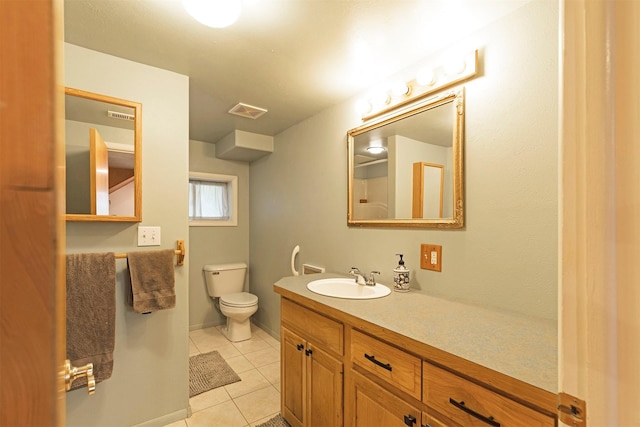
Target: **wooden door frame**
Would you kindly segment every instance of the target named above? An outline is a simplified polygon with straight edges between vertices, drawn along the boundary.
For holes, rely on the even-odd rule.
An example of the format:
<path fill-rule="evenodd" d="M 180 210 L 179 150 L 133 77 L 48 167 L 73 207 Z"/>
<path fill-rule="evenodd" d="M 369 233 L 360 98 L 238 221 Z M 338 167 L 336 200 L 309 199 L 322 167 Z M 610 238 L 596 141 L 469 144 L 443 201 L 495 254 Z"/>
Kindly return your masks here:
<path fill-rule="evenodd" d="M 640 71 L 640 56 L 636 50 L 640 35 L 637 24 L 640 17 L 640 6 L 635 2 L 587 0 L 560 0 L 560 35 L 561 47 L 560 98 L 559 285 L 559 390 L 587 401 L 587 425 L 636 425 L 640 378 L 637 367 L 640 356 L 640 339 L 637 335 L 640 325 L 637 314 L 640 308 L 640 264 L 637 258 L 640 251 L 640 175 L 637 171 L 640 163 L 640 150 L 636 142 L 640 129 L 637 102 L 640 92 L 637 76 Z"/>
<path fill-rule="evenodd" d="M 65 425 L 65 397 L 62 367 L 66 351 L 65 334 L 65 281 L 64 164 L 63 126 L 64 100 L 62 80 L 63 19 L 62 0 L 38 0 L 24 1 L 2 0 L 0 7 L 0 207 L 0 425 L 38 426 L 43 425 Z"/>

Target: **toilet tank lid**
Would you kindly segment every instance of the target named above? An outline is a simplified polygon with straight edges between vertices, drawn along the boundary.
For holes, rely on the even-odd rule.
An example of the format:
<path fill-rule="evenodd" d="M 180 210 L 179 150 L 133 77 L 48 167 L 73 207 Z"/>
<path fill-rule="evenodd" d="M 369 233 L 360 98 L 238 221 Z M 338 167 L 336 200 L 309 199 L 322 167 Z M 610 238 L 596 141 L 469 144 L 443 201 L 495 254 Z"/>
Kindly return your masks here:
<path fill-rule="evenodd" d="M 218 271 L 229 270 L 246 269 L 247 267 L 248 266 L 244 263 L 240 262 L 236 263 L 218 264 L 205 265 L 203 269 L 205 271 Z"/>

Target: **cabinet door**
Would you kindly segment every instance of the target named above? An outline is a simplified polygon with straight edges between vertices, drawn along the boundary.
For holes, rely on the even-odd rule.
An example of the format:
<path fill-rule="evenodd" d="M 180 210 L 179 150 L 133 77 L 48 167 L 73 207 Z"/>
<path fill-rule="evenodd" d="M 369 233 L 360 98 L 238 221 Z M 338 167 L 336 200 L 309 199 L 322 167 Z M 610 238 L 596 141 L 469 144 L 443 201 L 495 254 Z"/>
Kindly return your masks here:
<path fill-rule="evenodd" d="M 302 427 L 304 418 L 305 387 L 304 386 L 306 374 L 305 369 L 305 365 L 306 359 L 305 354 L 306 342 L 299 336 L 285 328 L 281 328 L 281 379 L 282 383 L 281 398 L 282 414 L 291 425 L 293 427 Z"/>
<path fill-rule="evenodd" d="M 404 427 L 409 426 L 418 427 L 421 416 L 421 411 L 404 400 L 392 394 L 376 384 L 357 373 L 352 371 L 352 384 L 350 392 L 352 395 L 355 407 L 352 413 L 355 417 L 353 424 L 356 427 L 369 427 L 374 426 L 397 427 Z"/>
<path fill-rule="evenodd" d="M 308 345 L 307 375 L 307 391 L 308 401 L 305 422 L 310 427 L 338 427 L 342 426 L 343 378 L 343 364 L 332 356 L 313 345 Z"/>

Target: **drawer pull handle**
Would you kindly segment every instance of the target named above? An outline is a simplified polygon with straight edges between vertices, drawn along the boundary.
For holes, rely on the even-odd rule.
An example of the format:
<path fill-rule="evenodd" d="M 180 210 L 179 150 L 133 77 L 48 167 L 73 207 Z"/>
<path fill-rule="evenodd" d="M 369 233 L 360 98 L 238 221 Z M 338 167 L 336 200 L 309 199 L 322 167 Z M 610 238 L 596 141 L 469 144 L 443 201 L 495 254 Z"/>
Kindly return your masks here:
<path fill-rule="evenodd" d="M 391 365 L 387 363 L 387 364 L 381 362 L 375 358 L 375 356 L 364 353 L 364 357 L 375 364 L 389 371 L 392 371 L 392 367 Z"/>
<path fill-rule="evenodd" d="M 410 414 L 408 415 L 404 415 L 404 421 L 405 425 L 412 427 L 417 421 L 416 417 Z"/>
<path fill-rule="evenodd" d="M 453 405 L 459 409 L 476 418 L 494 427 L 501 427 L 500 423 L 496 422 L 492 416 L 486 417 L 478 413 L 467 407 L 463 401 L 458 402 L 452 398 L 449 398 L 449 402 Z"/>

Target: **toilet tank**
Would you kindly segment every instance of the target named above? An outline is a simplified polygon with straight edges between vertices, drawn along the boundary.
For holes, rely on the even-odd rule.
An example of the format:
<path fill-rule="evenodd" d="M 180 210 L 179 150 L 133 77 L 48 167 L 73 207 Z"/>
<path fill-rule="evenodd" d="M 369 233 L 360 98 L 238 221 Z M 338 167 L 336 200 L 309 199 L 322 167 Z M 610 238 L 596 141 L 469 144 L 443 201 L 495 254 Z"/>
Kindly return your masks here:
<path fill-rule="evenodd" d="M 245 278 L 247 267 L 246 263 L 231 263 L 229 264 L 213 264 L 204 266 L 204 271 L 208 294 L 212 297 L 218 297 L 229 294 L 243 292 Z"/>

